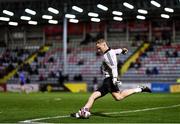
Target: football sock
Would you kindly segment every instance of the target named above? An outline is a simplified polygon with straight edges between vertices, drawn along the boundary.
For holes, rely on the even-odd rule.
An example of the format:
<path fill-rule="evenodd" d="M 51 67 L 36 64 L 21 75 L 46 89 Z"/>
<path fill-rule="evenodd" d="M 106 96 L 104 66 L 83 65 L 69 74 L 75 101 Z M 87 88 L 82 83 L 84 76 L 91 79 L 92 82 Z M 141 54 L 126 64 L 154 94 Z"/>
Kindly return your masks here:
<path fill-rule="evenodd" d="M 133 90 L 137 93 L 142 92 L 142 89 L 140 88 L 136 88 Z"/>

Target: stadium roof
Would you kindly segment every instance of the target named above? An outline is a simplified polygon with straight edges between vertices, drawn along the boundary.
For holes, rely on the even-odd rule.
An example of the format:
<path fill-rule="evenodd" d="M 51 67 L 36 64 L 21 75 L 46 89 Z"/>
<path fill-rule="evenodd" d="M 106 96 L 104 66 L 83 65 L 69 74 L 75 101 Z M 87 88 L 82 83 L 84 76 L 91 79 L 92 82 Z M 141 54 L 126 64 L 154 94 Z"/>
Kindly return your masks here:
<path fill-rule="evenodd" d="M 42 19 L 42 15 L 51 15 L 53 19 L 53 20 L 57 20 L 62 23 L 65 7 L 66 5 L 67 9 L 67 12 L 65 13 L 74 14 L 78 20 L 83 21 L 91 21 L 91 17 L 87 15 L 90 12 L 94 12 L 98 14 L 98 18 L 102 20 L 113 20 L 114 15 L 111 13 L 114 11 L 118 11 L 122 12 L 122 15 L 118 15 L 118 16 L 123 18 L 123 20 L 132 19 L 136 19 L 137 15 L 142 15 L 146 17 L 146 19 L 148 19 L 161 18 L 161 14 L 167 14 L 169 15 L 171 19 L 179 19 L 180 17 L 180 0 L 154 0 L 154 1 L 159 3 L 161 7 L 157 7 L 151 3 L 151 0 L 0 0 L 0 17 L 8 17 L 11 21 L 20 23 L 25 24 L 27 23 L 27 20 L 23 20 L 22 21 L 21 16 L 26 16 L 30 17 L 30 20 L 39 22 L 37 23 L 40 24 L 44 24 L 48 23 L 47 19 Z M 72 6 L 76 6 L 82 8 L 84 12 L 79 12 L 72 9 Z M 13 12 L 14 14 L 13 16 L 9 16 L 3 13 L 3 10 L 7 10 Z M 59 13 L 55 14 L 49 11 L 48 10 L 49 6 L 59 11 Z M 34 15 L 29 14 L 24 10 L 27 9 L 27 8 L 35 11 L 37 13 Z M 132 5 L 133 6 L 132 10 L 124 5 L 124 1 Z M 147 14 L 143 14 L 138 12 L 138 8 L 139 9 L 147 10 Z M 104 10 L 100 8 L 96 5 L 100 4 L 108 8 L 108 10 Z M 175 11 L 173 12 L 169 12 L 165 11 L 165 7 L 171 8 Z M 5 21 L 0 21 L 0 25 L 5 25 L 8 23 Z"/>

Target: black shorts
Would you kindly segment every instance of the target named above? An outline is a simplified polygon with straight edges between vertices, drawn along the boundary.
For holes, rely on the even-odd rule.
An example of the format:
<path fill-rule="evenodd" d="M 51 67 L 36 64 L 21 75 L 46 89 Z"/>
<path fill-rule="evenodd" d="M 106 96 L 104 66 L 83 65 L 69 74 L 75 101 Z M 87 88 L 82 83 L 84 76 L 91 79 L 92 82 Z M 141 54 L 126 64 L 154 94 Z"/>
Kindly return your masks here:
<path fill-rule="evenodd" d="M 21 87 L 22 86 L 25 84 L 22 80 L 20 83 Z"/>
<path fill-rule="evenodd" d="M 118 87 L 117 87 L 113 84 L 112 77 L 107 77 L 109 78 L 106 78 L 103 80 L 103 84 L 96 90 L 98 91 L 102 94 L 100 95 L 103 96 L 107 94 L 107 93 L 118 92 L 119 91 Z"/>

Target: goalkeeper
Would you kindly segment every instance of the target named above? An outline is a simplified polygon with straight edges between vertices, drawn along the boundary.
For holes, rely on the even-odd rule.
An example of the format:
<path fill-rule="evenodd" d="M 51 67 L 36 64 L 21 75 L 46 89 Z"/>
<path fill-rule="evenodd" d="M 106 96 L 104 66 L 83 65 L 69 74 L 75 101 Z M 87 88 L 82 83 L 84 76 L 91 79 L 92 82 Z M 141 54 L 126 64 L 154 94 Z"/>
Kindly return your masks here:
<path fill-rule="evenodd" d="M 125 55 L 128 51 L 126 48 L 118 49 L 112 49 L 108 46 L 106 41 L 103 39 L 101 39 L 97 41 L 96 44 L 97 51 L 103 54 L 103 59 L 104 59 L 101 67 L 105 78 L 103 81 L 102 86 L 101 86 L 94 92 L 92 94 L 85 105 L 82 109 L 84 109 L 89 112 L 92 107 L 94 102 L 99 98 L 104 96 L 108 93 L 111 93 L 115 100 L 119 101 L 135 93 L 144 92 L 151 92 L 151 90 L 147 87 L 140 87 L 132 89 L 128 89 L 121 91 L 120 88 L 122 83 L 118 79 L 118 72 L 117 63 L 117 59 L 116 55 L 121 54 Z M 73 117 L 74 117 L 78 118 L 82 116 L 78 114 L 80 113 L 75 113 L 70 115 Z"/>

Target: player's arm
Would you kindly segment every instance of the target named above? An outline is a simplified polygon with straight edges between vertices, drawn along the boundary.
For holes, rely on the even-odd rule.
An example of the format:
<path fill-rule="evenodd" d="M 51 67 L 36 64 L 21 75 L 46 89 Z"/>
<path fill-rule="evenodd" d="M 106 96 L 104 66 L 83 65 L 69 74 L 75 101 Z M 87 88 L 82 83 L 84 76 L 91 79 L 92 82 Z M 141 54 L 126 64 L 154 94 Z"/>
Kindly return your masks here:
<path fill-rule="evenodd" d="M 111 68 L 112 70 L 113 79 L 111 80 L 113 80 L 113 84 L 116 85 L 119 83 L 121 83 L 122 82 L 118 81 L 118 71 L 117 67 L 113 67 Z M 120 85 L 121 85 L 122 84 L 120 84 Z"/>
<path fill-rule="evenodd" d="M 122 84 L 120 80 L 119 82 L 118 74 L 118 70 L 117 65 L 115 66 L 111 66 L 113 79 L 112 80 L 114 85 L 118 87 L 118 89 L 121 85 Z M 116 61 L 117 61 L 117 60 L 116 59 Z"/>
<path fill-rule="evenodd" d="M 114 52 L 117 54 L 125 54 L 123 55 L 127 54 L 128 50 L 127 48 L 123 48 L 121 49 L 120 47 L 119 49 L 115 49 Z"/>
<path fill-rule="evenodd" d="M 110 52 L 112 53 L 107 53 L 107 58 L 109 62 L 109 64 L 108 64 L 112 71 L 113 83 L 115 86 L 118 81 L 118 74 L 117 61 L 116 54 L 115 50 L 114 53 Z"/>

